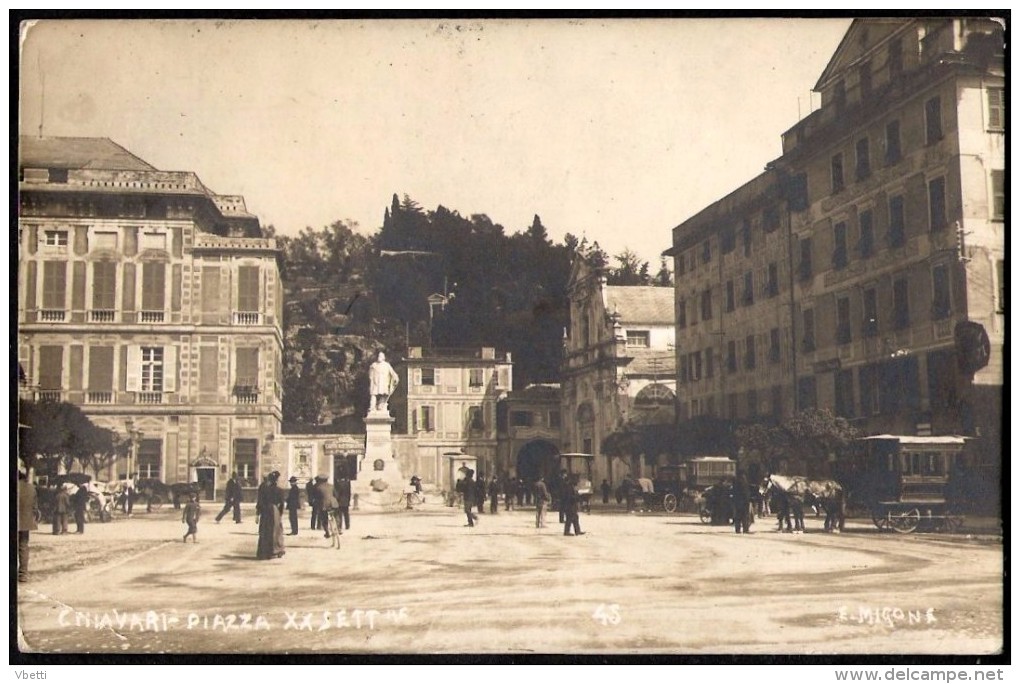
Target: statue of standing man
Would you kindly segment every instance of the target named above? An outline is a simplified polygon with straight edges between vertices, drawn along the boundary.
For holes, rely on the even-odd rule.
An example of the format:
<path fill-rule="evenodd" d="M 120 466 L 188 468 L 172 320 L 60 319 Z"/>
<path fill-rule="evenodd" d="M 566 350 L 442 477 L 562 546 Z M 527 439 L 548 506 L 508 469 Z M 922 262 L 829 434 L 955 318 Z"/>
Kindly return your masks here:
<path fill-rule="evenodd" d="M 370 365 L 370 410 L 381 411 L 387 411 L 387 401 L 399 382 L 399 377 L 390 364 L 386 361 L 385 355 L 381 350 L 377 356 L 377 360 Z"/>

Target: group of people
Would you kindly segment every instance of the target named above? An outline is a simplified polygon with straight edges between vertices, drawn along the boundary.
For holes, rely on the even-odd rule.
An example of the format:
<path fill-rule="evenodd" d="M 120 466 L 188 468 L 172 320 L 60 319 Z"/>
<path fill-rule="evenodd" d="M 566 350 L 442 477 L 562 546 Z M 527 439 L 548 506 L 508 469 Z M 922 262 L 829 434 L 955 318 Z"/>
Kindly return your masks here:
<path fill-rule="evenodd" d="M 68 519 L 72 514 L 76 525 L 76 534 L 84 534 L 86 519 L 90 496 L 87 486 L 78 486 L 68 482 L 59 487 L 53 502 L 52 533 L 55 535 L 68 534 Z"/>
<path fill-rule="evenodd" d="M 551 490 L 544 477 L 539 477 L 529 490 L 518 478 L 506 478 L 503 483 L 511 483 L 501 488 L 499 479 L 495 477 L 487 484 L 481 475 L 476 481 L 474 470 L 468 468 L 456 485 L 456 490 L 462 497 L 468 527 L 475 527 L 478 523 L 486 501 L 490 503 L 490 513 L 498 513 L 498 495 L 504 491 L 506 510 L 513 510 L 513 501 L 519 494 L 521 502 L 526 498 L 521 489 L 528 489 L 526 499 L 534 499 L 536 513 L 535 528 L 544 528 L 546 511 L 551 503 L 556 502 L 559 513 L 559 522 L 564 524 L 564 536 L 584 535 L 580 529 L 579 516 L 581 497 L 577 489 L 579 478 L 562 471 Z"/>
<path fill-rule="evenodd" d="M 308 481 L 305 486 L 307 500 L 311 509 L 310 525 L 312 530 L 322 530 L 326 538 L 330 538 L 329 525 L 329 517 L 331 513 L 337 517 L 340 534 L 345 529 L 350 530 L 350 507 L 352 496 L 351 481 L 343 475 L 330 487 L 327 477 L 317 476 Z M 290 517 L 291 535 L 298 535 L 298 517 L 297 513 L 300 508 L 300 491 L 297 486 L 298 478 L 290 477 L 291 489 L 289 493 L 287 507 Z"/>

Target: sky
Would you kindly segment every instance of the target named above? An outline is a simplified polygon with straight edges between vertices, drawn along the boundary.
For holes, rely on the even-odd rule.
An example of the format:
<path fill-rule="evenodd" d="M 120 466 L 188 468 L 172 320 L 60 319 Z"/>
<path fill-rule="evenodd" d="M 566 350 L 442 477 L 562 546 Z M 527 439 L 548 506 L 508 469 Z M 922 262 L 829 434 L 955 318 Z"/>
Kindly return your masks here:
<path fill-rule="evenodd" d="M 851 23 L 848 19 L 711 19 L 271 21 L 43 21 L 21 29 L 20 131 L 30 135 L 65 136 L 108 137 L 161 170 L 194 171 L 215 193 L 244 195 L 248 209 L 283 234 L 295 235 L 308 225 L 318 229 L 340 219 L 355 221 L 363 233 L 377 232 L 393 194 L 408 195 L 426 210 L 442 205 L 465 216 L 482 212 L 511 233 L 525 230 L 537 213 L 555 242 L 568 233 L 597 242 L 612 256 L 628 248 L 655 266 L 671 243 L 671 229 L 762 171 L 781 151 L 781 134 L 819 105 L 818 93 L 809 93 Z"/>

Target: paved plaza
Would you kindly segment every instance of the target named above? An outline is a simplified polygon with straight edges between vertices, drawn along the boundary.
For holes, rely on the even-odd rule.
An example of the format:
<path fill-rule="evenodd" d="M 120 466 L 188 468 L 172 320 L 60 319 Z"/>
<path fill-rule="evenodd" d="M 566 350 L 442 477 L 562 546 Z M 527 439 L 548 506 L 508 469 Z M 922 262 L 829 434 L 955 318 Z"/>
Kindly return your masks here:
<path fill-rule="evenodd" d="M 707 525 L 690 515 L 628 514 L 615 510 L 580 516 L 584 537 L 564 537 L 553 511 L 547 529 L 535 529 L 532 509 L 483 515 L 477 528 L 468 528 L 462 511 L 432 502 L 414 511 L 356 512 L 338 551 L 309 526 L 303 510 L 299 537 L 287 537 L 287 553 L 281 560 L 255 561 L 257 533 L 253 510 L 246 509 L 243 524 L 213 522 L 216 504 L 206 505 L 197 544 L 182 544 L 180 514 L 171 508 L 88 526 L 85 535 L 52 536 L 45 525 L 32 535 L 31 579 L 17 586 L 22 650 L 53 653 L 320 653 L 439 654 L 467 653 L 688 654 L 971 654 L 996 652 L 1003 644 L 1003 548 L 995 534 L 881 534 L 864 520 L 851 520 L 844 535 L 824 534 L 819 520 L 809 518 L 807 535 L 775 534 L 773 520 L 759 521 L 749 536 Z"/>

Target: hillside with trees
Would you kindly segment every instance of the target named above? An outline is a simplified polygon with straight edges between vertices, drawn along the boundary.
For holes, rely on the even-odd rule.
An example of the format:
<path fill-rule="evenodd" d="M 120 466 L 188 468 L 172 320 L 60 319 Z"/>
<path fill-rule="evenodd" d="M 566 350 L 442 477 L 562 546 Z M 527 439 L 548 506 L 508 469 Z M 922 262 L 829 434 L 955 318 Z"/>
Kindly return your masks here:
<path fill-rule="evenodd" d="M 396 363 L 410 346 L 472 348 L 492 345 L 513 356 L 515 388 L 531 383 L 557 381 L 564 328 L 568 325 L 567 279 L 575 253 L 606 269 L 610 284 L 670 284 L 671 278 L 664 260 L 656 276 L 649 275 L 649 265 L 628 249 L 612 259 L 597 245 L 567 234 L 562 244 L 553 243 L 539 216 L 517 232 L 510 232 L 484 214 L 466 216 L 442 206 L 428 212 L 410 198 L 394 195 L 377 233 L 367 237 L 348 222 L 339 221 L 319 231 L 307 228 L 296 237 L 276 236 L 282 250 L 282 271 L 285 289 L 284 330 L 284 431 L 358 431 L 368 404 L 366 371 L 376 351 L 383 348 Z"/>

